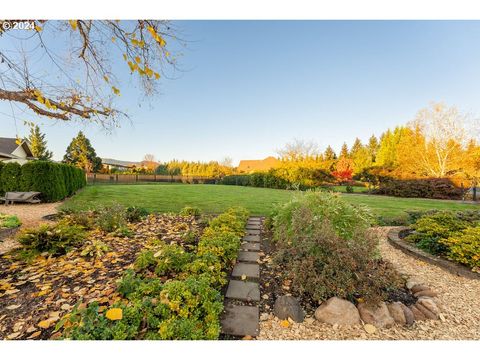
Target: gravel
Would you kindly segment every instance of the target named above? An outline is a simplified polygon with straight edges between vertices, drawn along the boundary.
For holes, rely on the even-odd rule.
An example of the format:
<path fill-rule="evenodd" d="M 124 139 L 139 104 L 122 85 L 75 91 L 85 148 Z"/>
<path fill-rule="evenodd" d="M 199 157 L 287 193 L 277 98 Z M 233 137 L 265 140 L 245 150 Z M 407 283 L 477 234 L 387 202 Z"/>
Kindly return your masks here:
<path fill-rule="evenodd" d="M 385 340 L 402 339 L 408 340 L 425 339 L 441 339 L 445 340 L 452 339 L 480 339 L 480 281 L 475 279 L 469 279 L 453 275 L 438 267 L 413 258 L 394 248 L 387 242 L 386 235 L 390 227 L 372 229 L 380 235 L 380 248 L 383 258 L 391 262 L 400 272 L 423 282 L 439 293 L 439 298 L 445 306 L 445 310 L 442 315 L 442 320 L 432 321 L 432 320 L 417 322 L 410 328 L 396 325 L 388 329 L 378 329 L 372 334 L 366 332 L 363 325 L 353 326 L 332 326 L 320 323 L 313 318 L 313 314 L 307 314 L 306 320 L 301 324 L 291 323 L 287 325 L 270 314 L 261 314 L 260 333 L 257 339 L 261 340 L 328 339 L 332 340 L 351 339 L 381 339 Z"/>
<path fill-rule="evenodd" d="M 16 204 L 5 206 L 0 206 L 0 213 L 11 215 L 16 215 L 22 223 L 21 228 L 26 228 L 33 227 L 41 223 L 48 223 L 49 221 L 42 219 L 43 216 L 55 213 L 57 212 L 57 208 L 60 203 L 48 203 L 44 204 Z M 0 255 L 20 245 L 13 236 L 0 242 Z"/>

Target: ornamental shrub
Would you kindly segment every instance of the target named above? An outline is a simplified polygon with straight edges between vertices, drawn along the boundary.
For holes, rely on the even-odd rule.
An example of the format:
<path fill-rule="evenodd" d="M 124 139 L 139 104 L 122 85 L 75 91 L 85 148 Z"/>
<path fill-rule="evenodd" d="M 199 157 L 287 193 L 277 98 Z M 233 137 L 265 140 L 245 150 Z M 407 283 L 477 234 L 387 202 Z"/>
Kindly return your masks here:
<path fill-rule="evenodd" d="M 2 178 L 1 173 L 2 175 L 2 169 L 5 165 L 5 163 L 0 161 L 0 196 L 3 196 L 4 192 L 5 192 L 3 186 Z"/>
<path fill-rule="evenodd" d="M 198 207 L 186 206 L 179 212 L 179 215 L 184 216 L 194 216 L 196 217 L 201 215 L 201 211 Z"/>
<path fill-rule="evenodd" d="M 35 229 L 27 229 L 21 232 L 17 239 L 23 246 L 25 251 L 39 252 L 43 252 L 45 251 L 55 255 L 61 255 L 82 244 L 86 236 L 83 227 L 76 225 L 70 225 L 63 222 L 60 222 L 54 225 L 44 224 Z"/>
<path fill-rule="evenodd" d="M 320 192 L 308 192 L 304 195 L 298 196 L 288 203 L 278 208 L 273 218 L 273 232 L 277 247 L 275 262 L 285 269 L 284 276 L 291 279 L 294 291 L 316 302 L 325 300 L 333 296 L 345 298 L 353 301 L 359 297 L 371 302 L 377 302 L 385 299 L 389 290 L 403 285 L 401 278 L 389 264 L 380 259 L 377 251 L 378 239 L 367 230 L 371 222 L 371 216 L 367 211 L 347 203 L 335 194 Z"/>
<path fill-rule="evenodd" d="M 456 233 L 445 239 L 440 239 L 439 242 L 447 247 L 447 251 L 446 254 L 448 258 L 461 264 L 463 264 L 473 269 L 480 270 L 480 227 L 470 227 Z"/>
<path fill-rule="evenodd" d="M 398 180 L 390 179 L 380 183 L 379 189 L 374 189 L 372 193 L 377 194 L 401 197 L 432 198 L 435 199 L 462 199 L 463 194 L 462 189 L 455 186 L 450 179 L 436 178 L 430 179 Z"/>

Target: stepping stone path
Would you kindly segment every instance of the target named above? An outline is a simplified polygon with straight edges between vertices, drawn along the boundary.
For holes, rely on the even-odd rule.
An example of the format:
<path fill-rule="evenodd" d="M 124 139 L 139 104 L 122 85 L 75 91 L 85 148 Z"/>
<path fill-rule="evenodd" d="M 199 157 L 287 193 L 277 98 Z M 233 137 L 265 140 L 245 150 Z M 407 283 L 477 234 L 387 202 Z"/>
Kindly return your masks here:
<path fill-rule="evenodd" d="M 259 332 L 259 308 L 257 303 L 260 301 L 260 290 L 258 282 L 260 275 L 260 267 L 258 263 L 260 247 L 262 222 L 261 218 L 254 217 L 250 217 L 246 226 L 246 234 L 242 240 L 242 244 L 237 257 L 237 263 L 233 269 L 225 297 L 225 305 L 224 314 L 221 319 L 222 333 L 227 335 L 238 336 L 258 336 Z"/>

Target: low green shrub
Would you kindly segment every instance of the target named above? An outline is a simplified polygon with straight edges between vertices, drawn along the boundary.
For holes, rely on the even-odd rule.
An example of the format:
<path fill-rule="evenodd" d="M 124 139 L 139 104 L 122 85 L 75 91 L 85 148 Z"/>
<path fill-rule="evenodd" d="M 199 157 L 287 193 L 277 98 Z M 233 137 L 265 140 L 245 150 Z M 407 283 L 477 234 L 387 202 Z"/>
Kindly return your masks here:
<path fill-rule="evenodd" d="M 74 225 L 70 225 L 60 221 L 59 223 L 54 225 L 44 224 L 35 229 L 27 229 L 22 231 L 18 237 L 18 241 L 22 244 L 25 250 L 37 252 L 48 252 L 55 255 L 61 255 L 82 244 L 86 236 L 86 234 L 82 226 Z"/>
<path fill-rule="evenodd" d="M 368 231 L 372 218 L 369 213 L 346 202 L 334 193 L 320 192 L 308 192 L 302 196 L 298 196 L 288 203 L 278 208 L 273 220 L 273 230 L 277 248 L 275 262 L 285 269 L 284 277 L 292 279 L 293 290 L 316 302 L 325 300 L 333 296 L 337 296 L 351 300 L 362 298 L 370 302 L 377 302 L 385 299 L 389 290 L 403 285 L 402 280 L 389 264 L 382 261 L 379 257 L 378 248 L 378 239 Z"/>
<path fill-rule="evenodd" d="M 179 212 L 179 215 L 184 216 L 194 216 L 196 217 L 201 215 L 201 211 L 198 207 L 186 206 Z"/>
<path fill-rule="evenodd" d="M 107 233 L 110 233 L 122 228 L 125 228 L 127 224 L 127 215 L 126 208 L 119 204 L 115 204 L 103 207 L 96 211 L 95 214 L 96 224 L 98 228 Z"/>
<path fill-rule="evenodd" d="M 462 199 L 463 193 L 462 189 L 455 186 L 450 179 L 438 178 L 432 178 L 430 179 L 396 180 L 390 179 L 381 182 L 379 187 L 373 190 L 371 193 L 391 196 L 440 199 Z"/>
<path fill-rule="evenodd" d="M 91 257 L 101 257 L 102 255 L 110 250 L 110 248 L 107 244 L 100 240 L 89 240 L 85 245 L 80 255 L 82 256 Z"/>
<path fill-rule="evenodd" d="M 452 235 L 445 239 L 441 239 L 438 241 L 447 247 L 447 257 L 452 260 L 465 265 L 475 270 L 480 270 L 480 227 L 470 227 Z"/>
<path fill-rule="evenodd" d="M 1 214 L 0 212 L 0 229 L 8 229 L 15 228 L 21 225 L 21 222 L 16 215 L 11 215 Z"/>
<path fill-rule="evenodd" d="M 406 237 L 406 240 L 414 243 L 417 247 L 435 255 L 445 255 L 448 250 L 447 246 L 441 242 L 438 241 L 443 238 L 447 238 L 459 231 L 466 229 L 470 224 L 466 221 L 458 218 L 454 212 L 442 211 L 421 217 L 415 224 L 411 225 L 411 229 L 415 231 Z"/>
<path fill-rule="evenodd" d="M 126 210 L 125 216 L 127 221 L 131 223 L 135 223 L 139 222 L 145 218 L 149 215 L 149 211 L 146 209 L 141 207 L 133 206 L 132 207 L 128 207 Z"/>

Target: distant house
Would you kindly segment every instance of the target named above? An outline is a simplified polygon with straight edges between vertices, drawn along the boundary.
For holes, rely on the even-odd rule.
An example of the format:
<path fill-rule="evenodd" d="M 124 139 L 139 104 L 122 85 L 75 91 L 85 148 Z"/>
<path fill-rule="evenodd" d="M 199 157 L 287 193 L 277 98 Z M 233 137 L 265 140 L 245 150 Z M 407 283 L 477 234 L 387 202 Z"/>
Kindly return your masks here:
<path fill-rule="evenodd" d="M 277 168 L 280 164 L 280 160 L 274 157 L 270 156 L 262 160 L 241 160 L 238 167 L 238 171 L 244 173 L 250 173 L 258 171 L 267 171 L 273 168 Z"/>
<path fill-rule="evenodd" d="M 102 165 L 104 169 L 110 171 L 113 169 L 117 169 L 123 171 L 124 171 L 138 167 L 139 163 L 138 162 L 134 162 L 118 160 L 106 158 L 102 158 Z"/>
<path fill-rule="evenodd" d="M 22 164 L 35 159 L 33 155 L 28 141 L 23 139 L 19 145 L 16 138 L 6 138 L 0 137 L 0 161 L 7 163 L 10 162 L 16 162 Z"/>

